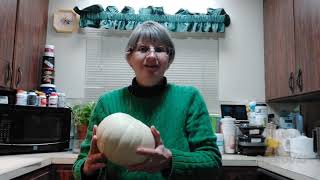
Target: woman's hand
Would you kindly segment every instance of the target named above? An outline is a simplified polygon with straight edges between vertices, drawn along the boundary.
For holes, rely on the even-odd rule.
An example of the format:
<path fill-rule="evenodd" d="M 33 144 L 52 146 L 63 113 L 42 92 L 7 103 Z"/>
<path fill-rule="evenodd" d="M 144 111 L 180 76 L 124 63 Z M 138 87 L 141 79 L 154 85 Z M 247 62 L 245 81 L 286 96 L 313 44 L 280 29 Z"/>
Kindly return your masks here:
<path fill-rule="evenodd" d="M 103 153 L 100 153 L 97 146 L 97 137 L 96 135 L 97 127 L 98 126 L 94 125 L 93 130 L 93 136 L 91 142 L 90 151 L 89 149 L 88 157 L 83 167 L 83 172 L 86 176 L 90 176 L 96 173 L 98 169 L 105 167 L 105 163 L 106 158 Z"/>
<path fill-rule="evenodd" d="M 137 148 L 137 154 L 143 155 L 148 157 L 148 159 L 142 163 L 137 164 L 128 166 L 128 169 L 132 171 L 145 171 L 151 173 L 157 172 L 167 168 L 170 168 L 171 166 L 172 155 L 171 151 L 164 146 L 161 139 L 159 131 L 153 126 L 151 126 L 151 131 L 154 137 L 156 146 L 155 149 L 149 148 L 145 148 L 141 147 Z"/>

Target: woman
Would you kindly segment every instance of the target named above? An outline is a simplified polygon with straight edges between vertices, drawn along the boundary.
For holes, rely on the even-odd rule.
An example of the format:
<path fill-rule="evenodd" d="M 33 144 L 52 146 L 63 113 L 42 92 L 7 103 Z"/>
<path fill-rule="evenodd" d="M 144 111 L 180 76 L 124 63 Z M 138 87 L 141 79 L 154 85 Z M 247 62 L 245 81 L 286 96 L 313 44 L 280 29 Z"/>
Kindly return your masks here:
<path fill-rule="evenodd" d="M 137 27 L 132 33 L 129 39 L 126 49 L 126 58 L 128 63 L 134 71 L 136 76 L 129 87 L 122 88 L 103 95 L 99 99 L 90 119 L 87 136 L 81 145 L 81 151 L 73 167 L 74 175 L 77 179 L 84 179 L 88 178 L 99 179 L 183 179 L 201 178 L 201 175 L 206 177 L 215 171 L 221 164 L 221 156 L 216 144 L 216 138 L 212 131 L 208 112 L 203 99 L 199 92 L 195 88 L 188 86 L 180 86 L 168 83 L 164 74 L 174 60 L 175 50 L 173 43 L 166 29 L 161 25 L 152 21 L 147 21 Z M 140 164 L 132 165 L 128 167 L 121 167 L 110 162 L 97 148 L 96 126 L 102 121 L 104 117 L 117 112 L 121 112 L 129 114 L 150 127 L 156 143 L 155 149 L 137 147 L 137 153 L 148 157 L 148 160 Z"/>

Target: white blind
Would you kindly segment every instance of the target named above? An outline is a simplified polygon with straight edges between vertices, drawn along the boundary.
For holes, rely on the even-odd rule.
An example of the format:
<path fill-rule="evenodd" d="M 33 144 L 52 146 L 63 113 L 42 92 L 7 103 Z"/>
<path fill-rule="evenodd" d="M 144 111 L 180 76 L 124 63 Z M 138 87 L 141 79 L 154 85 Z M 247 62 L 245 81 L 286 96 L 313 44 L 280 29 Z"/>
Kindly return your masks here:
<path fill-rule="evenodd" d="M 165 75 L 170 83 L 196 86 L 203 95 L 210 113 L 219 113 L 218 88 L 218 40 L 212 39 L 179 39 L 173 38 L 176 50 L 176 56 L 173 63 Z M 104 92 L 130 85 L 134 76 L 134 72 L 127 63 L 124 56 L 124 49 L 128 40 L 128 37 L 114 37 L 92 36 L 86 38 L 87 45 L 86 48 L 86 62 L 85 85 L 85 97 L 89 100 L 95 100 Z"/>

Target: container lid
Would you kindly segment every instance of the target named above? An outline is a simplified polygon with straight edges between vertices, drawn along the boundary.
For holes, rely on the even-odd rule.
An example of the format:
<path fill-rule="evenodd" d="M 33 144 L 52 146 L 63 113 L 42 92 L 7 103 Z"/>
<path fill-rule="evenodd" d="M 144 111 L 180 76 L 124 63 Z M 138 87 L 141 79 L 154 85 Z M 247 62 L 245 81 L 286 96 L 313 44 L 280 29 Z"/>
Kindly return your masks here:
<path fill-rule="evenodd" d="M 55 92 L 51 92 L 50 96 L 57 96 L 59 95 Z"/>
<path fill-rule="evenodd" d="M 224 117 L 226 118 L 222 118 L 220 121 L 223 123 L 234 123 L 236 119 L 231 117 Z"/>
<path fill-rule="evenodd" d="M 53 45 L 45 45 L 45 49 L 46 48 L 54 49 L 56 47 Z"/>
<path fill-rule="evenodd" d="M 53 84 L 42 84 L 41 83 L 40 88 L 55 88 L 57 87 Z"/>

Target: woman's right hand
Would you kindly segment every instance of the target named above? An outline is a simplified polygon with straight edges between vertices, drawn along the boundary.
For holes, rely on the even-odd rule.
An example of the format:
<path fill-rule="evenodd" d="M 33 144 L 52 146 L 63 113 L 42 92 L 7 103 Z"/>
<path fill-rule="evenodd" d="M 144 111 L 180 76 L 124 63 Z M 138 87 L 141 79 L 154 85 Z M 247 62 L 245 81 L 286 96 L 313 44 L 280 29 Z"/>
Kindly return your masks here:
<path fill-rule="evenodd" d="M 90 151 L 89 149 L 88 157 L 83 167 L 83 172 L 86 176 L 90 176 L 95 174 L 96 173 L 98 169 L 105 167 L 105 164 L 106 158 L 103 153 L 100 152 L 97 146 L 97 137 L 96 135 L 97 127 L 98 126 L 94 125 L 93 130 L 93 134 L 91 142 Z"/>

